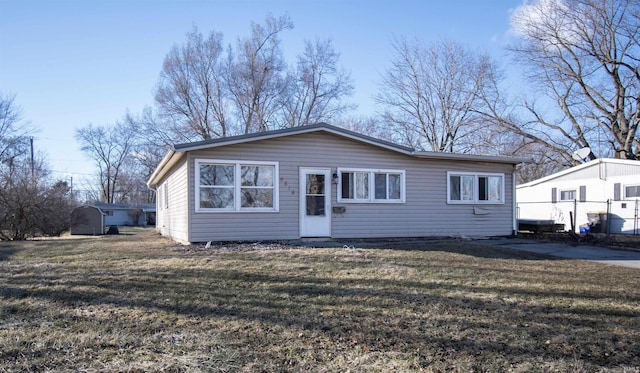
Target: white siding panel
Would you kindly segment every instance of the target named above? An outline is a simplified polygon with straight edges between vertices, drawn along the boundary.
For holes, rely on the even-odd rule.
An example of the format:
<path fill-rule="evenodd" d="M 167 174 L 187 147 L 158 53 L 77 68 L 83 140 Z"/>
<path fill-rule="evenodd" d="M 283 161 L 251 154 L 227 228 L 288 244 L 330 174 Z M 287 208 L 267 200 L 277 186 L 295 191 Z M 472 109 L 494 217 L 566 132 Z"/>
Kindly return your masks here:
<path fill-rule="evenodd" d="M 640 161 L 632 161 L 632 163 L 618 163 L 603 158 L 600 162 L 593 162 L 590 166 L 577 170 L 553 179 L 556 182 L 566 182 L 582 180 L 594 180 L 598 179 L 603 180 L 607 180 L 611 178 L 626 177 L 640 177 Z"/>
<path fill-rule="evenodd" d="M 299 238 L 299 167 L 331 168 L 333 173 L 339 168 L 398 169 L 406 170 L 406 203 L 394 204 L 364 203 L 337 203 L 337 185 L 331 184 L 332 206 L 342 206 L 346 209 L 344 214 L 332 214 L 332 238 L 407 237 L 466 235 L 488 236 L 493 235 L 508 235 L 512 233 L 512 165 L 481 162 L 462 162 L 421 159 L 364 144 L 327 133 L 315 132 L 191 152 L 188 157 L 188 176 L 192 187 L 188 194 L 190 241 L 195 242 L 239 240 L 274 240 Z M 194 161 L 199 158 L 279 162 L 279 212 L 249 212 L 195 212 Z M 474 215 L 473 205 L 448 205 L 446 195 L 447 171 L 488 172 L 505 173 L 505 205 L 476 205 L 490 212 L 486 215 Z"/>

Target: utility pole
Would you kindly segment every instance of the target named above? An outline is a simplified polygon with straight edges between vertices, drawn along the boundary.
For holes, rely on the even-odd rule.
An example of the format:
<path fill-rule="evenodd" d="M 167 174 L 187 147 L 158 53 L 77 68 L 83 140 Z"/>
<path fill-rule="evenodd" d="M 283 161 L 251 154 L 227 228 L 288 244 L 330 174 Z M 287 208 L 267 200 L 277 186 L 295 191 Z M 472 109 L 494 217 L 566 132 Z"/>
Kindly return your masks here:
<path fill-rule="evenodd" d="M 31 175 L 32 180 L 34 177 L 34 139 L 32 135 L 30 138 L 30 151 L 31 159 L 30 157 Z"/>

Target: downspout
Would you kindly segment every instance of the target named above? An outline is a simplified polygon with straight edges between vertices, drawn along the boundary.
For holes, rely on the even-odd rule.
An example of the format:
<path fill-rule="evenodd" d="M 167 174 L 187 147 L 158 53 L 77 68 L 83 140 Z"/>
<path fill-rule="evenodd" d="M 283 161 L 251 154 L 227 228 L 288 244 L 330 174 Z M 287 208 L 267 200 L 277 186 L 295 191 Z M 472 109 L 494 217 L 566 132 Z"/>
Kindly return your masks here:
<path fill-rule="evenodd" d="M 517 222 L 517 209 L 516 186 L 516 172 L 519 164 L 513 165 L 512 178 L 512 236 L 517 236 L 518 225 Z"/>

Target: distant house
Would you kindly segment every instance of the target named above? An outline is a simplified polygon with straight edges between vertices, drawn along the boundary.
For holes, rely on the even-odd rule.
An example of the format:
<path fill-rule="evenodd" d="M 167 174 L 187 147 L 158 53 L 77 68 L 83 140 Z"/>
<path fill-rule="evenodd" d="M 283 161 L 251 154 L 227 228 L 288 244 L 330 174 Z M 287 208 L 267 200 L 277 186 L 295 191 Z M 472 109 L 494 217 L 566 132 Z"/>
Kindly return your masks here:
<path fill-rule="evenodd" d="M 571 220 L 573 219 L 575 232 L 579 234 L 579 228 L 588 225 L 597 226 L 602 233 L 608 228 L 610 233 L 640 233 L 638 218 L 638 208 L 640 196 L 640 161 L 600 158 L 568 169 L 528 183 L 517 186 L 517 199 L 518 219 L 547 219 L 563 225 L 565 230 L 571 230 Z"/>
<path fill-rule="evenodd" d="M 180 242 L 231 241 L 238 240 L 284 240 L 315 237 L 339 239 L 344 238 L 416 237 L 437 236 L 485 236 L 510 235 L 515 232 L 514 172 L 523 159 L 506 157 L 478 156 L 447 153 L 423 152 L 325 124 L 313 125 L 176 145 L 168 152 L 148 181 L 148 186 L 157 191 L 157 231 Z"/>
<path fill-rule="evenodd" d="M 72 224 L 70 228 L 70 235 L 101 235 L 105 233 L 105 214 L 97 207 L 89 205 L 83 205 L 72 210 L 71 219 Z"/>
<path fill-rule="evenodd" d="M 112 225 L 119 226 L 140 226 L 155 225 L 156 204 L 119 204 L 95 203 L 94 206 L 99 207 L 105 215 L 105 223 L 108 227 Z"/>

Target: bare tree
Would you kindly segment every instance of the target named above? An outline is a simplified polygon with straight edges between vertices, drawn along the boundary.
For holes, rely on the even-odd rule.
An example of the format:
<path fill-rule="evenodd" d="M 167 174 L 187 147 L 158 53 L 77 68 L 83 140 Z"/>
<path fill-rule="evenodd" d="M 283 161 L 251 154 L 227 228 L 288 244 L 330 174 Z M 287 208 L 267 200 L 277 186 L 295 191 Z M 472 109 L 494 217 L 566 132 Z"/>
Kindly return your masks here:
<path fill-rule="evenodd" d="M 0 240 L 21 240 L 40 235 L 53 235 L 58 236 L 70 228 L 71 210 L 75 206 L 75 202 L 71 196 L 70 189 L 65 182 L 58 182 L 51 184 L 49 177 L 50 172 L 42 157 L 35 158 L 33 163 L 29 156 L 22 156 L 14 159 L 10 167 L 0 168 Z"/>
<path fill-rule="evenodd" d="M 27 151 L 29 137 L 28 136 L 29 132 L 33 130 L 32 126 L 26 122 L 21 122 L 21 109 L 15 103 L 15 96 L 5 94 L 0 91 L 0 163 L 11 163 L 13 159 Z"/>
<path fill-rule="evenodd" d="M 545 146 L 563 156 L 567 163 L 571 163 L 571 152 L 577 148 L 592 146 L 599 140 L 609 142 L 610 152 L 621 158 L 640 159 L 640 141 L 638 131 L 640 120 L 640 3 L 636 0 L 537 0 L 525 4 L 514 13 L 512 21 L 513 28 L 521 38 L 521 43 L 512 47 L 519 61 L 529 67 L 529 77 L 546 96 L 535 101 L 527 100 L 519 117 L 508 117 L 497 106 L 493 106 L 490 116 L 497 118 L 503 126 Z"/>
<path fill-rule="evenodd" d="M 164 120 L 153 107 L 146 106 L 140 114 L 136 115 L 128 112 L 125 116 L 125 121 L 128 125 L 141 141 L 141 143 L 148 144 L 158 148 L 163 152 L 171 148 L 173 144 L 193 141 L 192 138 L 198 136 L 191 133 L 191 136 L 185 131 L 179 131 L 176 129 L 171 129 L 171 125 Z"/>
<path fill-rule="evenodd" d="M 282 31 L 294 28 L 292 22 L 288 16 L 275 17 L 268 15 L 264 25 L 252 23 L 250 37 L 238 41 L 236 54 L 229 52 L 228 61 L 229 71 L 227 76 L 229 92 L 239 121 L 243 127 L 243 133 L 260 132 L 270 129 L 271 123 L 275 122 L 281 100 L 281 96 L 286 89 L 286 81 L 285 77 L 286 65 L 280 47 L 279 35 Z"/>
<path fill-rule="evenodd" d="M 304 52 L 298 56 L 296 68 L 289 80 L 290 84 L 290 92 L 282 97 L 283 101 L 284 118 L 286 128 L 331 121 L 356 106 L 343 101 L 353 93 L 353 86 L 349 73 L 338 67 L 339 53 L 335 51 L 330 40 L 318 40 L 314 42 L 306 41 Z"/>
<path fill-rule="evenodd" d="M 451 41 L 441 41 L 426 47 L 419 39 L 409 43 L 405 38 L 396 40 L 393 44 L 396 56 L 384 75 L 375 99 L 383 108 L 382 118 L 390 124 L 397 140 L 417 148 L 443 152 L 473 152 L 473 142 L 470 138 L 475 132 L 484 128 L 481 124 L 481 117 L 476 111 L 485 103 L 479 97 L 485 86 L 498 79 L 500 75 L 496 65 L 487 55 L 467 49 L 461 44 Z"/>
<path fill-rule="evenodd" d="M 0 240 L 22 240 L 37 235 L 59 235 L 70 227 L 70 211 L 75 203 L 71 195 L 70 190 L 63 182 L 51 183 L 50 178 L 50 171 L 42 156 L 32 156 L 28 151 L 29 133 L 35 129 L 29 123 L 21 121 L 21 110 L 14 102 L 14 97 L 0 93 Z"/>
<path fill-rule="evenodd" d="M 146 182 L 150 177 L 166 153 L 178 139 L 173 138 L 170 133 L 165 132 L 160 128 L 162 120 L 156 116 L 151 108 L 148 107 L 144 109 L 142 114 L 137 116 L 128 113 L 125 118 L 125 122 L 128 127 L 130 132 L 136 135 L 135 144 L 132 150 L 129 164 L 126 168 L 127 172 L 124 175 L 123 183 L 132 187 L 124 189 L 137 190 L 139 191 L 132 196 L 133 202 L 144 203 L 155 202 L 155 193 L 146 187 Z"/>
<path fill-rule="evenodd" d="M 152 168 L 147 167 L 146 162 L 148 159 L 148 154 L 144 154 L 144 148 L 136 146 L 129 157 L 128 156 L 123 165 L 122 170 L 118 176 L 118 201 L 124 203 L 151 203 L 155 202 L 155 193 L 147 187 L 146 182 L 161 160 L 154 164 Z"/>
<path fill-rule="evenodd" d="M 174 46 L 165 58 L 155 94 L 156 103 L 163 121 L 158 123 L 164 126 L 163 131 L 170 133 L 172 137 L 186 141 L 204 140 L 227 136 L 229 129 L 227 116 L 228 108 L 225 99 L 225 84 L 226 66 L 220 61 L 223 52 L 222 39 L 222 34 L 212 31 L 206 39 L 195 27 L 187 36 L 187 42 L 181 46 Z"/>
<path fill-rule="evenodd" d="M 70 185 L 64 181 L 58 181 L 48 186 L 39 194 L 39 199 L 35 202 L 38 207 L 38 211 L 35 216 L 39 233 L 48 236 L 59 236 L 63 233 L 69 230 L 72 224 L 72 211 L 77 205 L 72 195 L 72 191 Z"/>
<path fill-rule="evenodd" d="M 343 116 L 335 121 L 335 125 L 348 130 L 373 137 L 375 138 L 392 142 L 395 141 L 394 134 L 388 130 L 388 128 L 382 125 L 379 117 L 375 116 Z"/>
<path fill-rule="evenodd" d="M 112 203 L 119 202 L 118 197 L 122 193 L 119 189 L 119 181 L 125 165 L 132 152 L 136 139 L 131 127 L 122 122 L 117 122 L 114 126 L 110 127 L 106 126 L 94 126 L 90 123 L 87 127 L 76 130 L 76 138 L 81 144 L 81 150 L 94 160 L 98 170 L 99 183 L 101 187 L 101 198 L 103 202 Z"/>

